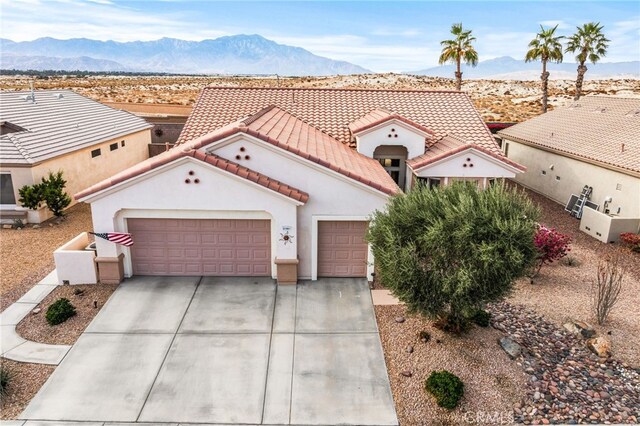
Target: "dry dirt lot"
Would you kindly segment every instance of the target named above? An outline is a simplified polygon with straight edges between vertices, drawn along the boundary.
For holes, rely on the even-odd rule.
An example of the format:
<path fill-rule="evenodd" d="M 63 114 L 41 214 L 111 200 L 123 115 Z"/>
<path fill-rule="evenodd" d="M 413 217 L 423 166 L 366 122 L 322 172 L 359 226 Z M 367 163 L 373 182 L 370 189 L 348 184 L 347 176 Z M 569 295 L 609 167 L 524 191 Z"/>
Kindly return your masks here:
<path fill-rule="evenodd" d="M 186 105 L 193 105 L 200 90 L 205 86 L 302 87 L 313 88 L 324 87 L 449 90 L 456 88 L 453 80 L 443 78 L 388 73 L 384 74 L 353 75 L 326 77 L 312 77 L 278 78 L 274 77 L 158 76 L 95 76 L 85 77 L 59 76 L 35 80 L 35 87 L 39 89 L 70 89 L 96 100 L 106 102 L 151 103 Z M 467 80 L 463 82 L 463 90 L 468 92 L 485 121 L 522 121 L 541 113 L 539 81 Z M 621 79 L 617 80 L 586 80 L 583 89 L 586 96 L 592 94 L 640 97 L 640 80 Z M 550 108 L 566 104 L 572 100 L 574 92 L 574 82 L 570 80 L 552 80 L 549 84 Z M 1 76 L 0 81 L 0 90 L 27 90 L 32 79 L 18 76 Z"/>
<path fill-rule="evenodd" d="M 82 232 L 92 230 L 91 215 L 89 206 L 82 203 L 69 209 L 65 220 L 58 224 L 54 219 L 42 224 L 37 230 L 28 225 L 23 229 L 0 229 L 0 257 L 1 261 L 0 276 L 0 312 L 19 298 L 54 269 L 53 251 Z"/>

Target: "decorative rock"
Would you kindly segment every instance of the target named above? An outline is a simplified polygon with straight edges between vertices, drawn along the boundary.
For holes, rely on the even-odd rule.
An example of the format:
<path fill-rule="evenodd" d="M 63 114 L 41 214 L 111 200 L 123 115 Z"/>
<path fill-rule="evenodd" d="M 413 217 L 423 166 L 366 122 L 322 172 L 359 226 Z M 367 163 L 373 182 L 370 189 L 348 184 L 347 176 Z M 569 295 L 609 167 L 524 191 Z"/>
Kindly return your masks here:
<path fill-rule="evenodd" d="M 520 345 L 508 337 L 503 337 L 498 340 L 498 342 L 503 349 L 508 355 L 511 359 L 515 359 L 521 354 L 522 350 Z"/>
<path fill-rule="evenodd" d="M 414 349 L 415 348 L 411 345 L 409 345 L 406 350 L 406 352 L 410 354 L 413 353 Z"/>
<path fill-rule="evenodd" d="M 595 336 L 596 332 L 592 326 L 586 322 L 574 320 L 564 324 L 564 328 L 571 333 L 577 336 L 580 336 L 584 338 L 590 338 Z"/>
<path fill-rule="evenodd" d="M 412 377 L 412 372 L 407 370 L 401 372 L 401 375 L 405 377 Z"/>
<path fill-rule="evenodd" d="M 593 353 L 602 358 L 611 356 L 611 342 L 606 338 L 602 336 L 588 340 L 587 346 Z"/>
<path fill-rule="evenodd" d="M 34 224 L 32 227 L 32 229 L 39 229 L 41 226 L 38 224 Z"/>
<path fill-rule="evenodd" d="M 37 314 L 41 312 L 41 308 L 36 308 L 32 310 L 32 314 Z"/>
<path fill-rule="evenodd" d="M 8 224 L 3 224 L 2 227 L 4 229 L 12 229 L 12 225 Z"/>
<path fill-rule="evenodd" d="M 399 316 L 395 318 L 395 322 L 397 323 L 401 323 L 405 322 L 405 318 L 403 316 Z"/>

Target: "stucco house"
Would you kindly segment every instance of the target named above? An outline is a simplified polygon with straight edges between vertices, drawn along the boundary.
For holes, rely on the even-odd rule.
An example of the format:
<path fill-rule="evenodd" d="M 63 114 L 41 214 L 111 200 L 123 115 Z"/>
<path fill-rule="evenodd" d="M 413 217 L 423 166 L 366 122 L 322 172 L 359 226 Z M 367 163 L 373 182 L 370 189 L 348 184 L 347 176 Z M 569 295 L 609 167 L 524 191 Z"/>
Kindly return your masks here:
<path fill-rule="evenodd" d="M 589 96 L 547 113 L 498 132 L 502 140 L 502 149 L 507 157 L 527 167 L 527 171 L 514 177 L 517 182 L 566 206 L 572 195 L 579 195 L 585 186 L 590 189 L 590 207 L 583 210 L 581 220 L 581 229 L 603 242 L 617 242 L 620 232 L 637 232 L 640 225 L 640 99 L 599 96 Z"/>
<path fill-rule="evenodd" d="M 405 91 L 338 89 L 220 88 L 213 87 L 202 90 L 175 147 L 76 194 L 77 199 L 91 204 L 95 232 L 130 232 L 135 242 L 130 248 L 97 239 L 97 261 L 120 262 L 124 275 L 210 275 L 271 276 L 283 284 L 321 277 L 371 277 L 374 262 L 365 238 L 370 213 L 385 207 L 388 198 L 422 181 L 430 185 L 444 185 L 455 180 L 471 180 L 482 186 L 497 178 L 513 178 L 525 168 L 504 156 L 466 94 L 453 91 Z"/>
<path fill-rule="evenodd" d="M 51 216 L 46 206 L 38 211 L 29 211 L 20 206 L 18 192 L 21 187 L 38 183 L 51 172 L 62 170 L 67 181 L 66 192 L 73 194 L 120 171 L 148 158 L 148 145 L 151 141 L 150 130 L 152 126 L 142 119 L 129 113 L 111 108 L 68 90 L 38 90 L 33 91 L 0 91 L 0 123 L 1 127 L 0 144 L 0 216 L 5 222 L 19 219 L 38 224 Z"/>

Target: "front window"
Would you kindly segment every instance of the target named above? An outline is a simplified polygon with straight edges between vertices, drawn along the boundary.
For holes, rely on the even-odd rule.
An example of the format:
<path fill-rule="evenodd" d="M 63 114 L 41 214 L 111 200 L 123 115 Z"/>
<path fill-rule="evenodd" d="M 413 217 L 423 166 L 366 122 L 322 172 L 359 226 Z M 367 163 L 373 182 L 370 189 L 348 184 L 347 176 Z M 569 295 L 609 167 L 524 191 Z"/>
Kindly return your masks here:
<path fill-rule="evenodd" d="M 419 177 L 418 180 L 421 184 L 425 185 L 432 189 L 441 185 L 441 178 L 437 178 L 429 177 L 428 178 L 424 177 Z"/>
<path fill-rule="evenodd" d="M 11 175 L 7 173 L 2 173 L 4 174 L 0 174 L 0 204 L 5 205 L 15 205 L 16 203 Z"/>
<path fill-rule="evenodd" d="M 378 161 L 387 172 L 398 185 L 402 186 L 400 181 L 401 173 L 401 159 L 397 158 L 378 158 Z"/>

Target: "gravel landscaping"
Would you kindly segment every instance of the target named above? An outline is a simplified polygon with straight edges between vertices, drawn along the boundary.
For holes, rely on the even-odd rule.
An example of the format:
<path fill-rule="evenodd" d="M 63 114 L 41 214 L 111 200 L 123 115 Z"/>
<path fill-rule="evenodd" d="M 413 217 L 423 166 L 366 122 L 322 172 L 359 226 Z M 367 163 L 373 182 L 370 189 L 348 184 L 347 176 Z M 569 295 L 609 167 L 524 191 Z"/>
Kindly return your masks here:
<path fill-rule="evenodd" d="M 0 397 L 0 419 L 6 420 L 10 419 L 14 419 L 23 411 L 51 374 L 56 366 L 38 364 L 22 363 L 0 358 L 0 364 L 9 371 L 11 378 L 6 396 Z"/>
<path fill-rule="evenodd" d="M 24 338 L 33 341 L 50 344 L 63 344 L 72 345 L 78 338 L 119 285 L 101 284 L 90 284 L 88 285 L 73 285 L 59 286 L 37 306 L 42 309 L 39 313 L 26 316 L 16 327 L 17 332 Z M 48 324 L 45 317 L 46 310 L 51 304 L 61 298 L 67 298 L 76 309 L 76 315 L 61 324 L 54 326 Z M 93 306 L 96 301 L 97 308 Z"/>
<path fill-rule="evenodd" d="M 13 303 L 55 268 L 52 252 L 82 232 L 92 230 L 91 214 L 89 205 L 80 203 L 67 210 L 65 220 L 59 223 L 54 219 L 42 224 L 36 229 L 30 225 L 23 229 L 0 229 L 0 255 L 2 259 L 2 268 L 0 268 L 0 312 Z"/>
<path fill-rule="evenodd" d="M 599 334 L 606 335 L 611 339 L 614 357 L 630 364 L 635 367 L 640 367 L 640 346 L 637 341 L 640 334 L 640 261 L 640 255 L 616 244 L 604 244 L 579 231 L 579 221 L 569 216 L 562 206 L 531 191 L 527 191 L 530 197 L 542 207 L 542 222 L 572 236 L 571 252 L 568 257 L 577 260 L 577 266 L 568 266 L 566 260 L 544 267 L 531 285 L 529 279 L 518 280 L 512 296 L 507 299 L 512 304 L 523 305 L 546 317 L 560 327 L 570 319 L 586 321 L 593 325 Z M 603 326 L 597 326 L 591 304 L 591 285 L 595 280 L 598 263 L 604 256 L 620 252 L 622 264 L 626 267 L 624 286 L 618 303 L 612 312 L 608 322 Z"/>
<path fill-rule="evenodd" d="M 375 306 L 379 330 L 399 421 L 401 425 L 439 424 L 450 425 L 481 423 L 486 424 L 513 424 L 513 407 L 525 397 L 526 376 L 520 367 L 506 356 L 496 342 L 504 334 L 494 329 L 475 327 L 467 334 L 458 337 L 447 334 L 433 327 L 430 322 L 418 316 L 407 316 L 405 306 Z M 424 390 L 425 381 L 432 371 L 446 369 L 460 377 L 464 383 L 465 393 L 458 408 L 452 411 L 437 406 L 433 397 Z M 422 330 L 428 332 L 431 337 L 426 343 L 421 341 L 419 334 Z M 399 317 L 406 318 L 402 324 L 396 321 Z"/>
<path fill-rule="evenodd" d="M 500 303 L 489 307 L 493 314 L 492 326 L 504 332 L 522 348 L 522 354 L 510 363 L 516 363 L 527 373 L 526 396 L 522 401 L 514 405 L 515 421 L 527 424 L 588 424 L 637 423 L 640 419 L 640 369 L 633 369 L 628 365 L 613 358 L 600 358 L 588 350 L 583 339 L 567 332 L 526 308 L 505 303 Z"/>

